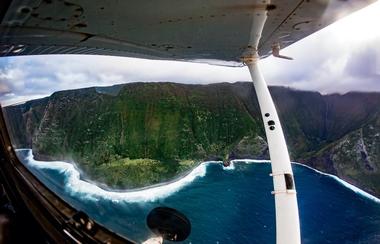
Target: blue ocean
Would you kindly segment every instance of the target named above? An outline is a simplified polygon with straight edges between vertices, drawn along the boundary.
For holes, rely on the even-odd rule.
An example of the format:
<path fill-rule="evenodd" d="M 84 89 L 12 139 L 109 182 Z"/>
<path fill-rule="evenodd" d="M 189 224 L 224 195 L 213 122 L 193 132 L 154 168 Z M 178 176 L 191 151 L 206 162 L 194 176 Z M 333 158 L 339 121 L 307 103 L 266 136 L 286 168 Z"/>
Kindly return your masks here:
<path fill-rule="evenodd" d="M 76 208 L 85 212 L 97 222 L 130 239 L 141 242 L 153 236 L 146 224 L 146 217 L 153 208 L 163 206 L 174 208 L 185 214 L 191 222 L 192 231 L 185 243 L 275 243 L 275 215 L 272 179 L 269 175 L 271 171 L 270 164 L 253 161 L 234 162 L 230 167 L 224 168 L 220 163 L 212 162 L 203 163 L 182 179 L 171 183 L 140 191 L 125 192 L 107 191 L 91 183 L 82 180 L 79 172 L 75 165 L 63 162 L 43 162 L 34 160 L 30 149 L 17 150 L 20 159 L 33 173 L 51 189 Z M 299 206 L 302 243 L 380 243 L 380 200 L 334 177 L 298 164 L 293 164 Z"/>

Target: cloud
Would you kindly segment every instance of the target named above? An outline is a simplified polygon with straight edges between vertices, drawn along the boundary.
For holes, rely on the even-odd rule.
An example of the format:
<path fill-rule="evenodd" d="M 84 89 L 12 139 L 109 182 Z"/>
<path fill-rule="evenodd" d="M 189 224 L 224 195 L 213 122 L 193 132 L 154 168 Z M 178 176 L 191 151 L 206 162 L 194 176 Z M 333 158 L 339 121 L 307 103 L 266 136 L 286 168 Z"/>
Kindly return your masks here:
<path fill-rule="evenodd" d="M 271 57 L 262 61 L 263 71 L 268 83 L 275 85 L 284 85 L 305 90 L 315 90 L 325 93 L 331 93 L 335 92 L 344 93 L 350 91 L 380 91 L 380 51 L 377 44 L 380 43 L 380 31 L 376 25 L 380 20 L 378 13 L 380 10 L 380 2 L 376 3 L 341 20 L 311 35 L 282 51 L 284 55 L 293 57 L 295 60 L 291 61 L 283 60 Z"/>
<path fill-rule="evenodd" d="M 342 47 L 336 46 L 331 42 L 332 46 L 324 45 L 323 41 L 311 46 L 316 47 L 315 53 L 310 51 L 310 47 L 304 46 L 302 42 L 297 48 L 293 50 L 296 46 L 284 50 L 284 53 L 296 59 L 292 61 L 280 60 L 273 58 L 269 58 L 263 61 L 262 67 L 265 76 L 269 84 L 276 85 L 284 85 L 304 90 L 315 90 L 324 93 L 331 93 L 335 92 L 344 93 L 350 91 L 380 91 L 380 74 L 379 65 L 380 53 L 377 49 L 376 43 L 380 42 L 380 38 L 371 42 L 363 42 L 363 46 Z M 313 43 L 311 40 L 308 44 Z"/>
<path fill-rule="evenodd" d="M 8 85 L 4 83 L 0 83 L 0 95 L 7 94 L 11 92 L 11 90 L 8 86 Z"/>
<path fill-rule="evenodd" d="M 360 49 L 355 51 L 351 54 L 350 61 L 349 59 L 345 68 L 345 72 L 353 77 L 359 77 L 357 78 L 366 77 L 373 77 L 379 79 L 380 73 L 380 64 L 379 59 L 380 55 L 376 49 L 377 48 L 368 48 L 364 49 Z M 367 45 L 373 47 L 378 43 L 378 42 L 376 43 L 371 43 L 374 45 Z"/>
<path fill-rule="evenodd" d="M 139 81 L 152 82 L 169 81 L 173 82 L 202 84 L 220 82 L 247 81 L 251 79 L 247 67 L 235 68 L 192 63 L 169 61 L 158 61 L 128 58 L 104 56 L 74 55 L 51 55 L 49 56 L 24 56 L 0 58 L 0 101 L 3 105 L 48 95 L 55 91 L 93 86 L 102 86 Z M 283 50 L 282 53 L 295 59 L 291 61 L 270 57 L 261 61 L 261 65 L 265 78 L 270 85 L 283 85 L 305 90 L 316 90 L 324 93 L 356 91 L 380 91 L 380 51 L 378 47 L 380 40 L 380 29 L 376 26 L 380 21 L 380 2 L 371 6 L 348 17 L 306 38 Z"/>
<path fill-rule="evenodd" d="M 48 95 L 57 90 L 63 90 L 94 86 L 106 86 L 116 84 L 132 82 L 153 82 L 168 81 L 184 83 L 196 83 L 203 84 L 217 82 L 227 82 L 245 80 L 250 80 L 249 74 L 244 67 L 244 72 L 238 68 L 215 66 L 204 64 L 170 61 L 158 61 L 118 57 L 103 56 L 75 55 L 52 55 L 48 56 L 28 56 L 10 57 L 6 58 L 8 62 L 0 67 L 0 77 L 2 85 L 10 88 L 0 94 L 0 100 L 3 104 L 7 103 L 7 97 L 3 93 L 13 93 L 24 97 L 28 95 L 41 94 Z"/>

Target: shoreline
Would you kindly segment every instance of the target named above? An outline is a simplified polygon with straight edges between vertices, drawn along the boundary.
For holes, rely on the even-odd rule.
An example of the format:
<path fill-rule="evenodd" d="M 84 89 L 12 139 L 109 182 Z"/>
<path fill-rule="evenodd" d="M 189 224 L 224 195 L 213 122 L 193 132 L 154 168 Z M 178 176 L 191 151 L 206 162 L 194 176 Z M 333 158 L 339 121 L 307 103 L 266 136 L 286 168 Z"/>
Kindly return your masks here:
<path fill-rule="evenodd" d="M 310 166 L 300 163 L 296 162 L 292 162 L 292 164 L 295 164 L 300 165 L 314 171 L 318 173 L 332 178 L 347 188 L 348 188 L 357 194 L 372 200 L 380 204 L 380 198 L 377 197 L 373 195 L 346 181 L 342 179 L 335 175 L 323 172 Z"/>
<path fill-rule="evenodd" d="M 124 193 L 130 193 L 139 192 L 153 188 L 155 188 L 175 183 L 186 177 L 192 173 L 192 171 L 203 164 L 214 163 L 218 163 L 223 161 L 211 161 L 199 162 L 196 167 L 192 169 L 182 173 L 174 178 L 168 181 L 166 181 L 147 186 L 130 189 L 126 189 L 124 190 L 120 189 L 112 188 L 108 186 L 104 183 L 100 183 L 90 179 L 86 177 L 86 173 L 81 170 L 77 165 L 75 162 L 70 162 L 55 160 L 41 160 L 35 159 L 34 153 L 33 155 L 32 153 L 32 157 L 34 161 L 44 163 L 60 163 L 69 164 L 71 165 L 79 172 L 80 176 L 80 180 L 91 184 L 95 185 L 103 190 L 111 192 Z M 31 150 L 32 152 L 32 149 L 28 148 L 21 148 L 19 149 L 15 149 L 16 153 L 18 151 L 27 151 Z"/>
<path fill-rule="evenodd" d="M 61 173 L 66 174 L 65 184 L 61 187 L 70 195 L 80 195 L 85 198 L 97 201 L 101 198 L 108 199 L 115 202 L 123 201 L 132 203 L 150 202 L 167 197 L 193 182 L 195 178 L 206 176 L 207 163 L 202 163 L 188 173 L 188 174 L 169 183 L 164 182 L 159 185 L 161 186 L 149 186 L 148 188 L 137 190 L 119 191 L 104 189 L 92 182 L 86 181 L 81 178 L 80 172 L 74 163 L 70 163 L 61 161 L 39 161 L 35 160 L 31 149 L 16 149 L 16 151 L 26 151 L 27 153 L 22 161 L 26 166 L 38 169 L 53 169 L 57 170 Z"/>
<path fill-rule="evenodd" d="M 202 162 L 198 163 L 196 167 L 192 169 L 182 173 L 174 178 L 168 181 L 166 181 L 147 186 L 130 189 L 125 189 L 125 190 L 108 187 L 106 184 L 100 184 L 94 181 L 87 178 L 81 176 L 81 180 L 95 185 L 102 189 L 106 191 L 112 192 L 123 193 L 128 193 L 139 192 L 147 190 L 154 188 L 162 187 L 163 186 L 173 184 L 190 175 L 193 171 L 195 169 L 203 164 L 213 163 L 215 161 L 205 161 L 207 162 Z M 79 171 L 82 172 L 78 167 L 75 168 Z"/>
<path fill-rule="evenodd" d="M 236 159 L 230 161 L 232 165 L 225 167 L 223 165 L 223 161 L 207 161 L 199 162 L 196 167 L 181 174 L 171 180 L 147 186 L 130 189 L 125 189 L 125 190 L 108 187 L 107 185 L 102 183 L 100 184 L 88 178 L 82 176 L 82 174 L 86 174 L 74 163 L 71 163 L 63 161 L 57 161 L 62 162 L 72 164 L 76 170 L 80 173 L 80 179 L 88 183 L 95 185 L 103 190 L 110 192 L 123 193 L 129 193 L 140 192 L 154 188 L 156 188 L 176 183 L 182 179 L 190 175 L 198 167 L 203 165 L 207 167 L 208 164 L 220 164 L 223 168 L 223 170 L 231 170 L 235 169 L 233 163 L 244 163 L 248 164 L 253 163 L 270 163 L 270 160 L 243 159 Z M 55 160 L 50 162 L 56 162 Z M 45 161 L 48 162 L 50 161 Z"/>
<path fill-rule="evenodd" d="M 132 202 L 145 201 L 153 201 L 156 199 L 166 197 L 179 190 L 190 183 L 196 178 L 205 176 L 208 164 L 219 164 L 225 170 L 234 170 L 235 168 L 234 163 L 244 163 L 248 164 L 255 163 L 270 163 L 270 160 L 240 159 L 231 160 L 231 165 L 227 167 L 223 167 L 223 161 L 207 161 L 199 163 L 196 167 L 176 177 L 175 179 L 145 187 L 128 190 L 120 190 L 102 186 L 93 181 L 86 179 L 81 176 L 84 173 L 77 167 L 75 163 L 70 163 L 62 161 L 41 161 L 35 160 L 31 149 L 15 149 L 15 151 L 28 151 L 26 158 L 29 162 L 27 163 L 35 164 L 35 166 L 43 168 L 50 168 L 43 164 L 46 163 L 54 163 L 54 168 L 62 170 L 70 173 L 68 181 L 72 181 L 68 186 L 72 186 L 80 184 L 80 182 L 84 182 L 84 185 L 90 188 L 100 196 L 103 194 L 106 195 L 113 195 L 110 197 L 115 197 L 120 198 L 119 194 L 123 200 L 128 201 L 129 196 Z M 380 199 L 353 185 L 334 175 L 320 171 L 302 163 L 294 162 L 290 162 L 293 164 L 299 165 L 307 168 L 325 176 L 331 177 L 343 186 L 360 195 L 375 202 L 380 204 Z M 80 188 L 79 191 L 87 191 L 83 188 Z M 145 193 L 147 196 L 143 197 Z"/>

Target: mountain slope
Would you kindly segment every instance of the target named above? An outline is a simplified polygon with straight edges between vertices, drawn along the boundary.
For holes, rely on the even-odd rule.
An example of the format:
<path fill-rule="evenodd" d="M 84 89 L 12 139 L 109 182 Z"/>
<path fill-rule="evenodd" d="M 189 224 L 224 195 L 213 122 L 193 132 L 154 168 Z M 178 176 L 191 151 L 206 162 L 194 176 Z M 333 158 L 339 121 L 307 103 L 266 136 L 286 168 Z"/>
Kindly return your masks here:
<path fill-rule="evenodd" d="M 223 83 L 208 85 L 189 85 L 170 83 L 134 83 L 102 88 L 98 87 L 57 92 L 47 98 L 28 102 L 24 104 L 5 108 L 14 145 L 18 147 L 32 147 L 37 159 L 48 159 L 75 160 L 89 176 L 115 187 L 141 186 L 170 179 L 194 166 L 194 161 L 229 158 L 265 158 L 268 154 L 264 133 L 256 97 L 251 83 L 238 82 L 233 84 Z M 380 163 L 377 137 L 373 137 L 379 130 L 380 93 L 350 93 L 343 95 L 322 95 L 316 92 L 299 91 L 281 87 L 270 87 L 271 92 L 279 111 L 292 159 L 303 162 L 326 172 L 333 173 L 373 193 L 380 195 L 380 185 L 377 180 L 379 172 Z M 134 184 L 122 179 L 146 175 L 148 171 L 141 172 L 141 167 L 136 166 L 140 159 L 150 162 L 150 172 L 160 172 L 146 178 L 155 179 Z M 353 150 L 360 147 L 358 143 L 344 143 L 344 141 L 357 141 L 361 138 L 365 156 L 357 157 L 358 148 L 354 158 Z M 133 164 L 135 175 L 128 175 L 131 170 Z"/>
<path fill-rule="evenodd" d="M 315 153 L 310 157 L 301 161 L 310 165 L 323 171 L 332 173 L 349 182 L 355 185 L 365 184 L 364 188 L 369 192 L 378 196 L 379 195 L 380 177 L 380 116 L 378 116 L 371 120 L 362 127 L 351 132 L 344 136 L 340 139 L 326 146 L 319 151 Z"/>

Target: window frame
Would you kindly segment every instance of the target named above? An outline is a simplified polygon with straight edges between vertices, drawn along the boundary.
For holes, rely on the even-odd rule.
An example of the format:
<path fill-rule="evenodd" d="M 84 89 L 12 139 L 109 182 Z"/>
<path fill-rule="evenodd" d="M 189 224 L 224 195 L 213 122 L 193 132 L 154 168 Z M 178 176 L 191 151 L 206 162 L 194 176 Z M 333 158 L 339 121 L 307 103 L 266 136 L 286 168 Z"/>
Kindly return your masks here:
<path fill-rule="evenodd" d="M 0 104 L 0 178 L 10 201 L 17 211 L 28 211 L 39 224 L 47 235 L 55 242 L 60 243 L 69 241 L 78 243 L 136 243 L 110 230 L 104 226 L 94 221 L 84 213 L 76 209 L 48 188 L 20 162 L 12 145 L 8 132 L 3 112 L 2 106 Z M 85 225 L 78 221 L 79 217 L 92 222 L 92 226 L 91 230 L 86 230 Z"/>

